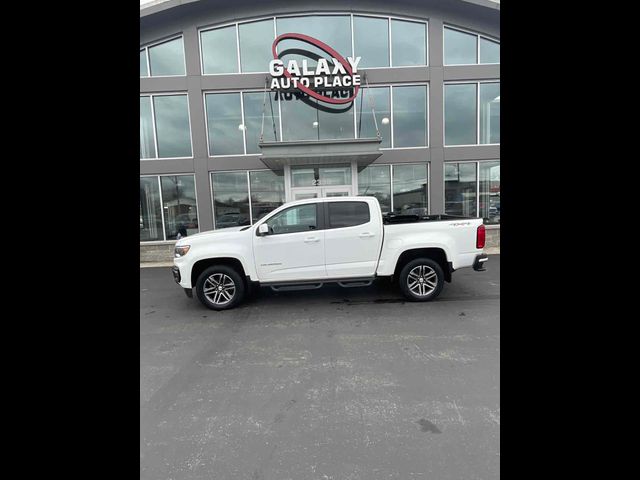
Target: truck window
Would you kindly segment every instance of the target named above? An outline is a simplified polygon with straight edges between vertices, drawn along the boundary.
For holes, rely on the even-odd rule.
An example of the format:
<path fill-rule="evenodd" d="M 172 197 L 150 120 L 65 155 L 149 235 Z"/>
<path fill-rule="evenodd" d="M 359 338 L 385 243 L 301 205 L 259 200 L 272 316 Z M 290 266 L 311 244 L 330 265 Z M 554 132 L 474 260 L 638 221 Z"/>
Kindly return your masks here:
<path fill-rule="evenodd" d="M 293 233 L 313 230 L 317 229 L 317 208 L 316 204 L 306 204 L 289 208 L 277 214 L 266 222 L 272 234 L 278 234 Z"/>
<path fill-rule="evenodd" d="M 331 202 L 328 204 L 329 214 L 329 228 L 341 228 L 359 225 L 370 222 L 370 218 L 369 205 L 365 202 Z"/>

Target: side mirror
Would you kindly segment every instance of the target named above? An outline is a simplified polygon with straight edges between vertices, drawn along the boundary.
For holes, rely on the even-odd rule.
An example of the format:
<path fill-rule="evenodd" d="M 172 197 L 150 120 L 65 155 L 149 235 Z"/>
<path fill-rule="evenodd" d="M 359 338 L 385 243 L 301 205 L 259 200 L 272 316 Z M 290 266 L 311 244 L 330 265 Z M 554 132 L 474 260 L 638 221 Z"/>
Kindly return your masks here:
<path fill-rule="evenodd" d="M 264 236 L 269 234 L 269 228 L 267 224 L 266 223 L 262 223 L 258 228 L 258 235 L 260 236 Z"/>

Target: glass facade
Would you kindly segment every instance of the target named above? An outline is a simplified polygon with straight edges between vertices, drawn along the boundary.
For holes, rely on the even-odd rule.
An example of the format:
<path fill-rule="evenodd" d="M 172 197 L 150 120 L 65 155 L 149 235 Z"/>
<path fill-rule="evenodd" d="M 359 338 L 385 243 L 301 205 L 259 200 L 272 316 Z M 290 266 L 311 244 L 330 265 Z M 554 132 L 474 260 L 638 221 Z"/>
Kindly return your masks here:
<path fill-rule="evenodd" d="M 202 66 L 204 74 L 238 73 L 238 59 L 237 48 L 236 25 L 204 31 L 202 31 L 200 35 L 202 58 Z"/>
<path fill-rule="evenodd" d="M 140 241 L 154 241 L 175 240 L 179 234 L 184 237 L 199 232 L 198 212 L 195 191 L 194 175 L 171 175 L 169 176 L 148 176 L 140 177 Z"/>
<path fill-rule="evenodd" d="M 344 56 L 360 56 L 359 69 L 428 66 L 430 55 L 443 56 L 444 65 L 500 64 L 500 40 L 460 27 L 446 25 L 436 33 L 443 36 L 442 52 L 434 52 L 429 45 L 428 22 L 409 18 L 395 18 L 393 13 L 357 12 L 320 13 L 287 15 L 284 11 L 280 16 L 252 17 L 229 24 L 184 25 L 185 34 L 173 31 L 176 37 L 140 45 L 140 72 L 142 92 L 140 96 L 140 159 L 176 159 L 154 169 L 162 162 L 145 162 L 140 182 L 140 240 L 145 241 L 173 240 L 183 228 L 188 236 L 202 229 L 250 225 L 288 200 L 337 195 L 375 195 L 385 213 L 450 214 L 482 217 L 486 224 L 500 224 L 500 162 L 496 161 L 465 161 L 476 157 L 474 148 L 500 144 L 500 83 L 497 69 L 495 78 L 486 78 L 486 67 L 472 80 L 454 81 L 456 67 L 444 71 L 445 82 L 429 77 L 429 68 L 404 68 L 400 84 L 391 70 L 370 74 L 352 105 L 329 105 L 292 90 L 278 93 L 262 90 L 275 36 L 287 32 L 305 33 L 326 43 Z M 259 159 L 261 132 L 265 142 L 365 139 L 375 138 L 379 130 L 383 152 L 377 164 L 293 165 L 282 171 L 267 170 Z M 202 75 L 234 74 L 238 76 L 203 79 L 200 98 L 188 98 L 185 86 L 175 92 L 161 90 L 151 76 L 186 76 L 185 53 L 191 58 L 200 57 Z M 306 60 L 310 68 L 327 53 L 300 41 L 286 40 L 278 44 L 278 51 L 286 67 L 288 59 Z M 444 145 L 463 147 L 448 150 L 444 164 L 435 165 L 436 178 L 430 178 L 428 143 L 438 145 L 444 141 Z M 443 89 L 443 110 L 430 112 L 429 91 Z M 199 223 L 195 192 L 196 186 L 201 195 L 211 194 L 211 200 L 200 213 L 205 215 Z M 438 196 L 430 205 L 429 185 L 432 181 L 444 186 L 444 200 Z M 190 107 L 194 107 L 195 134 L 194 147 L 207 143 L 207 151 L 192 151 Z M 194 160 L 208 168 L 193 175 L 191 168 Z M 173 84 L 186 81 L 186 77 L 172 80 Z M 253 158 L 216 158 L 247 155 Z M 437 30 L 442 19 L 434 17 Z M 197 52 L 185 52 L 191 45 Z M 164 175 L 177 170 L 182 174 Z"/>
<path fill-rule="evenodd" d="M 284 176 L 282 172 L 275 172 L 268 170 L 261 170 L 257 171 L 211 172 L 211 181 L 213 192 L 214 206 L 215 228 L 222 228 L 249 225 L 258 220 L 285 202 Z"/>
<path fill-rule="evenodd" d="M 358 195 L 367 196 L 372 196 L 378 199 L 383 213 L 387 213 L 391 211 L 391 186 L 390 165 L 371 165 L 366 167 L 358 169 Z"/>
<path fill-rule="evenodd" d="M 154 95 L 152 96 L 140 96 L 140 159 L 159 158 L 180 158 L 192 156 L 188 102 L 187 95 Z"/>
<path fill-rule="evenodd" d="M 483 218 L 485 224 L 500 224 L 500 161 L 483 161 L 481 162 L 445 163 L 445 214 L 479 217 Z"/>
<path fill-rule="evenodd" d="M 427 165 L 424 163 L 419 164 L 415 164 L 393 165 L 393 197 L 394 213 L 401 214 L 424 215 L 428 215 Z"/>
<path fill-rule="evenodd" d="M 239 24 L 238 30 L 240 53 L 241 72 L 267 72 L 269 61 L 273 58 L 271 50 L 271 46 L 274 40 L 274 22 L 272 18 L 266 20 Z"/>
<path fill-rule="evenodd" d="M 185 75 L 185 65 L 183 39 L 180 37 L 155 46 L 149 47 L 150 76 L 178 76 Z"/>
<path fill-rule="evenodd" d="M 445 164 L 445 213 L 451 215 L 475 217 L 477 210 L 477 164 L 475 163 L 449 163 Z"/>
<path fill-rule="evenodd" d="M 386 67 L 390 66 L 389 50 L 389 20 L 384 18 L 353 16 L 354 38 L 354 55 L 363 57 L 358 66 L 363 68 L 380 67 Z"/>
<path fill-rule="evenodd" d="M 242 115 L 240 93 L 216 93 L 216 94 L 205 94 L 206 106 L 206 113 L 208 132 L 209 155 L 233 155 L 244 154 L 244 133 L 245 125 L 243 124 Z"/>
<path fill-rule="evenodd" d="M 396 86 L 392 87 L 393 105 L 393 148 L 427 146 L 427 88 L 424 86 Z"/>
<path fill-rule="evenodd" d="M 392 66 L 407 66 L 426 65 L 427 61 L 426 46 L 427 28 L 425 23 L 413 22 L 394 19 L 391 20 L 392 54 Z"/>

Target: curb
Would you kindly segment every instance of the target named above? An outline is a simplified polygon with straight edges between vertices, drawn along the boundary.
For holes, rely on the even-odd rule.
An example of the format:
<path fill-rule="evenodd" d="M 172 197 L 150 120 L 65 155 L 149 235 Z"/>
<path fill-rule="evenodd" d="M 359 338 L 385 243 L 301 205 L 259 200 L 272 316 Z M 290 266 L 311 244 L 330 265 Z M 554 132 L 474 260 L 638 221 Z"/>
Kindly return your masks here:
<path fill-rule="evenodd" d="M 141 262 L 140 264 L 140 268 L 145 268 L 164 267 L 171 267 L 173 266 L 173 262 Z"/>

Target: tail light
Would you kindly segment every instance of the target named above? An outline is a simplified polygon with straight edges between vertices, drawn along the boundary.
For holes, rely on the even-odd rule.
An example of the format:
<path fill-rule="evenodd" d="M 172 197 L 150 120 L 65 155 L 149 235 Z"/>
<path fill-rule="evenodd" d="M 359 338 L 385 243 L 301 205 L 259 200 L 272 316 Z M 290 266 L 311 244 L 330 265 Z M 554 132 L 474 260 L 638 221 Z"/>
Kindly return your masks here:
<path fill-rule="evenodd" d="M 485 244 L 486 234 L 484 225 L 480 225 L 477 229 L 476 246 L 477 249 L 481 249 L 484 248 Z"/>

